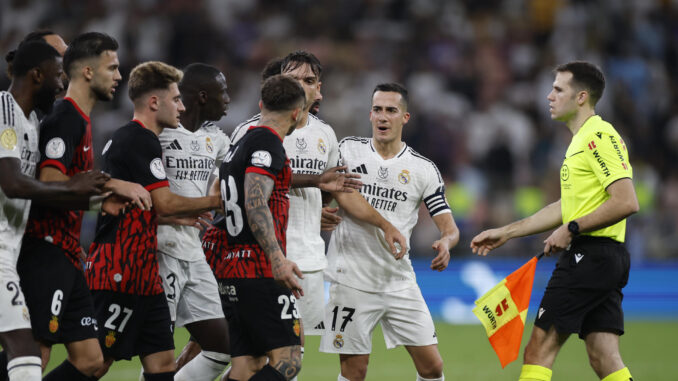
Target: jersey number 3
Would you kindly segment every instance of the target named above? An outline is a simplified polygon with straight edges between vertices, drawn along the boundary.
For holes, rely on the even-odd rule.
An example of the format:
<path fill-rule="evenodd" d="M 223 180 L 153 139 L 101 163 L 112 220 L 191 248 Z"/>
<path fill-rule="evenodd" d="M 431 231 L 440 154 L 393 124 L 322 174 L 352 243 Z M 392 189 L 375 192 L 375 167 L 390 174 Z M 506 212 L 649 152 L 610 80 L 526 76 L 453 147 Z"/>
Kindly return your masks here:
<path fill-rule="evenodd" d="M 228 184 L 223 178 L 221 181 L 220 188 L 225 209 L 226 215 L 226 225 L 228 233 L 233 237 L 237 236 L 243 230 L 243 219 L 242 210 L 238 204 L 238 194 L 234 176 L 228 176 Z"/>

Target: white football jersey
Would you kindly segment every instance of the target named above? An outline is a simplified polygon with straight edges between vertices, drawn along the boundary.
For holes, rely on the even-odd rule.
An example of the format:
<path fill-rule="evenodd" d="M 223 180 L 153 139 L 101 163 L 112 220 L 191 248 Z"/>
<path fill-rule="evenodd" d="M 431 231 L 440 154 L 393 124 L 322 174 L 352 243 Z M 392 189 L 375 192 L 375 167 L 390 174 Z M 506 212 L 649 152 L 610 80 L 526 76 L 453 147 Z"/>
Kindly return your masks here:
<path fill-rule="evenodd" d="M 39 160 L 38 131 L 39 121 L 35 112 L 31 112 L 29 118 L 26 118 L 22 109 L 9 92 L 0 91 L 0 159 L 9 158 L 19 159 L 21 163 L 21 171 L 25 176 L 35 177 L 36 167 Z M 10 200 L 0 188 L 0 261 L 3 266 L 10 266 L 15 269 L 31 204 L 30 200 L 14 198 Z"/>
<path fill-rule="evenodd" d="M 339 146 L 342 165 L 348 166 L 348 171 L 360 174 L 363 185 L 360 192 L 367 201 L 387 220 L 391 223 L 405 236 L 409 248 L 409 242 L 412 231 L 417 221 L 420 202 L 424 202 L 431 216 L 451 212 L 446 200 L 443 180 L 435 164 L 403 143 L 403 148 L 395 157 L 385 160 L 377 153 L 370 138 L 349 137 L 342 140 Z M 395 260 L 385 240 L 383 230 L 355 219 L 341 210 L 339 214 L 343 219 L 332 234 L 327 256 L 329 266 L 324 270 L 327 279 L 367 292 L 388 292 L 401 290 L 416 285 L 416 278 L 408 253 L 400 260 Z"/>
<path fill-rule="evenodd" d="M 192 132 L 184 128 L 181 124 L 175 129 L 165 128 L 159 137 L 163 152 L 163 163 L 170 185 L 170 189 L 173 193 L 186 197 L 202 197 L 208 193 L 209 180 L 214 168 L 219 166 L 226 154 L 230 143 L 229 139 L 218 126 L 210 122 L 206 122 L 196 131 Z M 187 261 L 194 261 L 204 258 L 198 229 L 194 227 L 178 225 L 158 225 L 158 250 L 175 258 Z"/>
<path fill-rule="evenodd" d="M 325 245 L 320 233 L 320 221 L 322 206 L 321 191 L 317 188 L 309 187 L 307 188 L 291 188 L 289 195 L 290 199 L 289 218 L 287 232 L 287 257 L 296 263 L 302 271 L 316 271 L 326 268 Z M 306 125 L 302 128 L 298 128 L 291 134 L 285 137 L 283 143 L 294 174 L 309 174 L 320 175 L 327 169 L 337 165 L 339 154 L 336 136 L 332 128 L 325 122 L 310 113 Z M 249 127 L 259 123 L 259 114 L 235 128 L 231 136 L 234 143 L 242 137 Z"/>

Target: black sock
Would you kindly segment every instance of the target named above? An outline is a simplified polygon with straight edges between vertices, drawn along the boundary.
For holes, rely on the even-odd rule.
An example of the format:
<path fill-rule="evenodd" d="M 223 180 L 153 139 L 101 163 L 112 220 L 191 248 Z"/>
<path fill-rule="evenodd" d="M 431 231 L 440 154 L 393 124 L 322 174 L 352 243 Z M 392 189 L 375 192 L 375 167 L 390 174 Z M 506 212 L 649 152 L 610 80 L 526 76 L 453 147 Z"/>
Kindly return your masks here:
<path fill-rule="evenodd" d="M 43 377 L 43 381 L 89 381 L 91 378 L 83 374 L 68 361 L 68 360 L 64 360 L 59 366 L 55 368 L 49 373 Z"/>
<path fill-rule="evenodd" d="M 8 379 L 8 373 L 7 368 L 8 360 L 6 351 L 2 350 L 4 351 L 0 351 L 0 381 L 7 381 Z"/>
<path fill-rule="evenodd" d="M 175 372 L 153 373 L 148 373 L 144 372 L 144 377 L 146 381 L 172 381 L 174 380 Z"/>
<path fill-rule="evenodd" d="M 268 364 L 263 367 L 260 371 L 250 378 L 250 381 L 287 381 L 287 379 L 279 372 L 274 368 Z"/>

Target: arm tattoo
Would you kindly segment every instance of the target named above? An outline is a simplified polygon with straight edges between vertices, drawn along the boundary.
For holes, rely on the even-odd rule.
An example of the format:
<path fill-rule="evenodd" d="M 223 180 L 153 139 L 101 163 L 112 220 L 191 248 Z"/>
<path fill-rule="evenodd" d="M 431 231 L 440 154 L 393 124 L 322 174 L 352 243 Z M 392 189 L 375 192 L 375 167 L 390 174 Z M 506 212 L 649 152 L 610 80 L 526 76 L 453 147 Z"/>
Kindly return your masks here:
<path fill-rule="evenodd" d="M 285 348 L 282 352 L 279 358 L 277 363 L 272 365 L 275 369 L 279 372 L 288 380 L 289 380 L 296 376 L 299 372 L 301 368 L 301 347 L 297 345 Z"/>
<path fill-rule="evenodd" d="M 245 208 L 247 215 L 247 221 L 254 236 L 270 262 L 271 254 L 277 250 L 281 250 L 276 237 L 274 228 L 273 219 L 268 204 L 274 185 L 274 181 L 270 178 L 264 175 L 253 173 L 247 173 L 245 177 L 244 187 L 245 201 Z M 277 257 L 275 263 L 271 262 L 272 269 L 274 273 L 282 264 Z"/>

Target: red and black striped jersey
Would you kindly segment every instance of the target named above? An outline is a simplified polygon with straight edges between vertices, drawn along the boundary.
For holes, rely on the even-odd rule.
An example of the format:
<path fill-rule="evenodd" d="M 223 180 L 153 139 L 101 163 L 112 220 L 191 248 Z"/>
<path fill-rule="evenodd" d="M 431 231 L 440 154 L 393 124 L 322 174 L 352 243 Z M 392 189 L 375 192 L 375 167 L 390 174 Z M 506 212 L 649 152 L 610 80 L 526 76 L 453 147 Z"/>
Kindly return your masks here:
<path fill-rule="evenodd" d="M 219 215 L 213 222 L 204 232 L 201 239 L 202 241 L 202 246 L 205 256 L 207 262 L 211 268 L 214 274 L 217 279 L 225 279 L 226 275 L 228 272 L 226 269 L 229 263 L 228 261 L 224 261 L 225 256 L 221 254 L 226 252 L 228 241 L 225 225 L 225 220 L 223 215 Z"/>
<path fill-rule="evenodd" d="M 41 158 L 38 168 L 53 167 L 70 177 L 80 172 L 88 171 L 93 168 L 93 158 L 91 124 L 88 116 L 82 112 L 73 99 L 67 97 L 62 100 L 57 101 L 52 112 L 43 119 L 40 128 L 39 146 Z M 80 234 L 83 214 L 82 210 L 62 210 L 33 203 L 25 234 L 27 236 L 42 239 L 62 248 L 75 266 L 81 268 L 80 261 L 78 255 L 80 251 Z"/>
<path fill-rule="evenodd" d="M 268 201 L 273 220 L 275 234 L 282 251 L 286 253 L 286 231 L 289 213 L 289 191 L 292 173 L 289 160 L 282 144 L 282 138 L 271 128 L 264 126 L 252 126 L 242 139 L 230 148 L 219 171 L 225 214 L 225 227 L 228 243 L 225 251 L 221 253 L 222 268 L 218 274 L 220 278 L 273 278 L 269 260 L 253 235 L 247 220 L 245 205 L 244 181 L 246 173 L 255 173 L 267 176 L 274 180 L 274 187 Z"/>
<path fill-rule="evenodd" d="M 86 271 L 87 281 L 91 290 L 107 290 L 138 295 L 156 295 L 163 292 L 162 282 L 158 272 L 157 252 L 157 216 L 155 210 L 143 211 L 137 208 L 132 209 L 117 216 L 99 214 L 94 242 L 90 247 Z M 169 186 L 162 162 L 162 149 L 157 136 L 138 121 L 134 120 L 117 130 L 104 148 L 104 170 L 114 178 L 140 184 L 150 191 L 157 188 Z"/>

